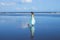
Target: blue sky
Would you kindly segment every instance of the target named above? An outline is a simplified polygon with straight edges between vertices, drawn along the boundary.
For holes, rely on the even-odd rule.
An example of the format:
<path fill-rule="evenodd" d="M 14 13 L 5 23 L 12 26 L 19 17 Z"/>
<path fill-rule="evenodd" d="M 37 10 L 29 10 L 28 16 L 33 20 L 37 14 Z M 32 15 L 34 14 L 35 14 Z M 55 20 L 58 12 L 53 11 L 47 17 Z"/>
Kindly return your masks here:
<path fill-rule="evenodd" d="M 0 0 L 0 12 L 14 12 L 18 11 L 16 12 L 27 11 L 60 11 L 60 7 L 59 3 L 60 5 L 60 0 Z"/>

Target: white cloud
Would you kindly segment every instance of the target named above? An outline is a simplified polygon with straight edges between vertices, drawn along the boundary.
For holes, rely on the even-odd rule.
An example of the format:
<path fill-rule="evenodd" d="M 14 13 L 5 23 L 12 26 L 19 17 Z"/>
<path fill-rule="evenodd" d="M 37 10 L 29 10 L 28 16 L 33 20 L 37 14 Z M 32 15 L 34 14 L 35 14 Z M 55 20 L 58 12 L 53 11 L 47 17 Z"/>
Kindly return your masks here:
<path fill-rule="evenodd" d="M 34 7 L 26 7 L 18 8 L 17 6 L 16 10 L 39 10 L 38 7 L 32 6 Z"/>
<path fill-rule="evenodd" d="M 21 10 L 23 8 L 16 8 L 16 10 Z"/>
<path fill-rule="evenodd" d="M 5 5 L 5 3 L 1 2 L 0 4 L 3 5 Z"/>
<path fill-rule="evenodd" d="M 23 3 L 31 3 L 33 1 L 31 0 L 22 0 Z"/>
<path fill-rule="evenodd" d="M 32 10 L 38 10 L 38 8 L 36 7 L 32 7 Z"/>
<path fill-rule="evenodd" d="M 27 8 L 26 7 L 22 8 L 26 10 Z"/>
<path fill-rule="evenodd" d="M 16 5 L 16 2 L 0 2 L 0 5 L 5 6 L 9 6 Z"/>
<path fill-rule="evenodd" d="M 21 7 L 23 8 L 16 8 L 16 10 L 27 10 L 27 8 L 25 7 Z"/>

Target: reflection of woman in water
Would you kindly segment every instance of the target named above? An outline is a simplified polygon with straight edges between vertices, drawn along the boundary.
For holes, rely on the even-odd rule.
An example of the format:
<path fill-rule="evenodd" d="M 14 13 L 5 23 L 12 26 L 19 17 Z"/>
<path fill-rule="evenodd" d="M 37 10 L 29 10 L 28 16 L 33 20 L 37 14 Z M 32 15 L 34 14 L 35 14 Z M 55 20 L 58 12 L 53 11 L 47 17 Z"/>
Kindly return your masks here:
<path fill-rule="evenodd" d="M 35 13 L 31 12 L 31 16 L 30 23 L 29 22 L 28 26 L 30 29 L 31 35 L 33 38 L 34 34 L 35 28 L 34 29 L 35 21 L 34 14 Z"/>

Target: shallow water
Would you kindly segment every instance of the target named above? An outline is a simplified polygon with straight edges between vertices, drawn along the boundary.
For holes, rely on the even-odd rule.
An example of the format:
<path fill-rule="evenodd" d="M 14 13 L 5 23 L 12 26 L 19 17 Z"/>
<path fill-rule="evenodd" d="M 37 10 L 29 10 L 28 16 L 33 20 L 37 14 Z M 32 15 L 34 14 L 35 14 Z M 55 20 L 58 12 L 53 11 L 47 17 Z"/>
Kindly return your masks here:
<path fill-rule="evenodd" d="M 31 38 L 31 36 L 29 28 L 27 26 L 28 22 L 29 24 L 30 16 L 0 16 L 0 40 L 60 40 L 60 16 L 56 17 L 58 16 L 35 16 L 36 22 L 35 26 L 35 30 L 34 39 Z"/>

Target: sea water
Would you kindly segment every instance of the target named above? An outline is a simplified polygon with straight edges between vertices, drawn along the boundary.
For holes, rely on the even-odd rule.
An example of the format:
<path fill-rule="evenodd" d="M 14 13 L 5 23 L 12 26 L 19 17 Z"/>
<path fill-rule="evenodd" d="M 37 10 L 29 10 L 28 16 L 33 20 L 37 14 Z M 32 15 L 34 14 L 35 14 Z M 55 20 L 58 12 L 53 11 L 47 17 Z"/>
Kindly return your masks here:
<path fill-rule="evenodd" d="M 30 17 L 31 16 L 0 16 L 0 40 L 32 40 L 30 34 L 29 28 L 28 28 L 27 24 L 29 23 Z M 36 23 L 34 27 L 35 27 L 35 31 L 34 38 L 33 40 L 56 40 L 60 40 L 60 16 L 35 16 Z"/>

